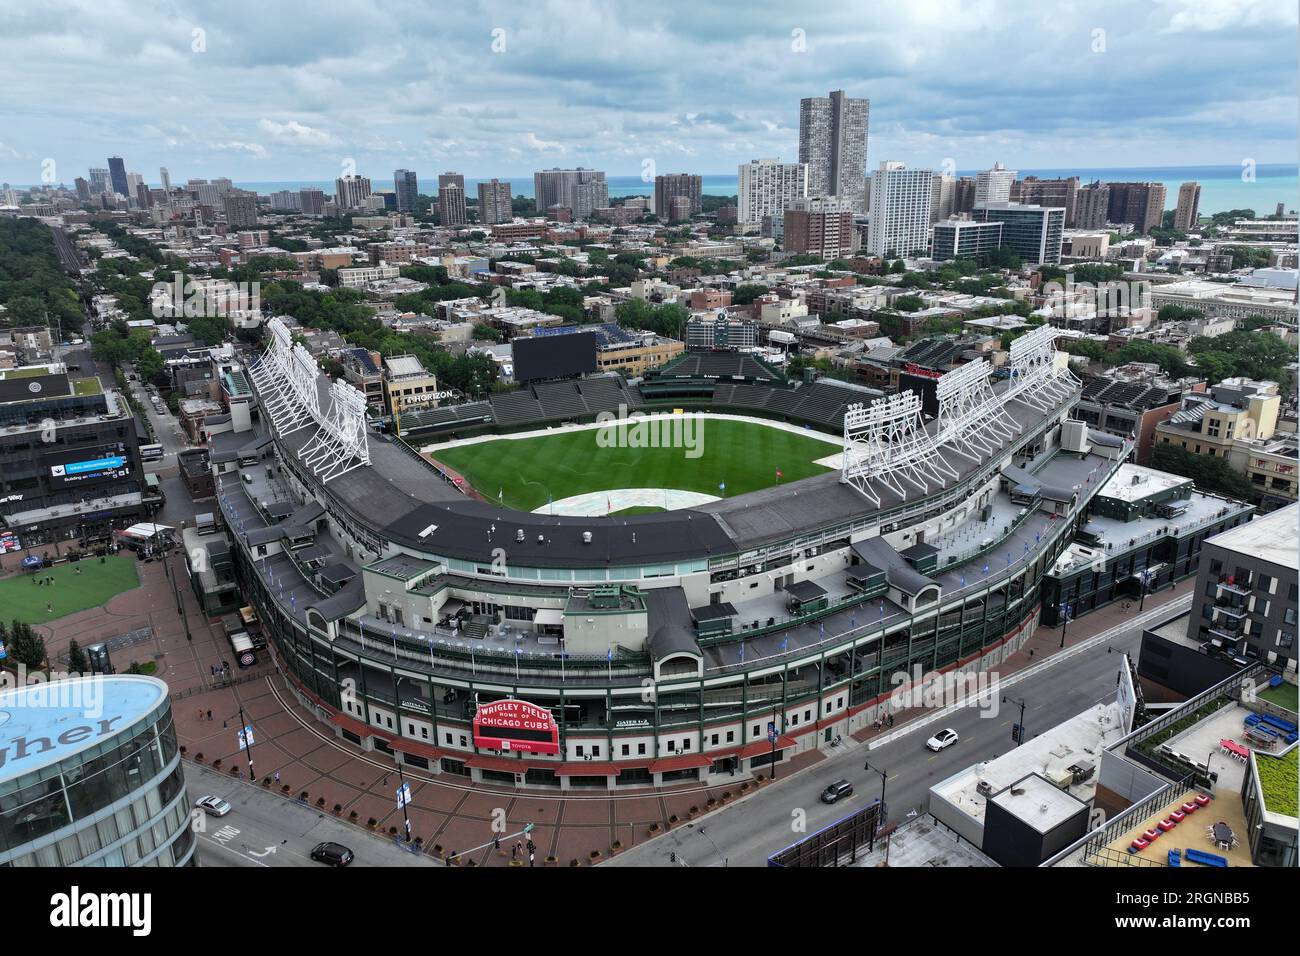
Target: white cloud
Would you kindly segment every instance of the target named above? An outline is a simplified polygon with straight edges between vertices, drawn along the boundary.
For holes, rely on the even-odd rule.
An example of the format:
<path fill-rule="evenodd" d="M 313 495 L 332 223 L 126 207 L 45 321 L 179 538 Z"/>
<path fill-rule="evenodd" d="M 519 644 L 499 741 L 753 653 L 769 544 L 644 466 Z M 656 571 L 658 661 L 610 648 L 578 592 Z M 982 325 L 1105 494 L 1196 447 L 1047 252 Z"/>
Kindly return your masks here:
<path fill-rule="evenodd" d="M 258 128 L 275 141 L 289 145 L 310 146 L 331 146 L 335 141 L 333 136 L 325 130 L 311 127 L 294 120 L 281 123 L 264 118 L 259 121 Z"/>

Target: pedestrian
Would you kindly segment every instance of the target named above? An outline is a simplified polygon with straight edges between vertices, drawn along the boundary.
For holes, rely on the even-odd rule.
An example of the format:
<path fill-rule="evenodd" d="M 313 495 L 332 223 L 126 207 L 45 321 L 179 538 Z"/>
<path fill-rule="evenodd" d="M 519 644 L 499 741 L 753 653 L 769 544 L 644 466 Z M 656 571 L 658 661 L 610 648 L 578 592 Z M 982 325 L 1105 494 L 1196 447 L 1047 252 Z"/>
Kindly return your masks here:
<path fill-rule="evenodd" d="M 212 711 L 208 709 L 207 714 L 207 720 L 210 721 L 213 719 L 212 716 Z"/>
<path fill-rule="evenodd" d="M 893 727 L 895 722 L 894 717 L 891 713 L 888 719 L 888 725 L 891 729 Z"/>
<path fill-rule="evenodd" d="M 47 606 L 46 609 L 47 613 L 53 613 L 52 603 L 47 602 Z"/>
<path fill-rule="evenodd" d="M 535 854 L 530 851 L 529 856 L 529 867 L 531 868 L 534 866 Z"/>
<path fill-rule="evenodd" d="M 517 840 L 512 847 L 511 853 L 512 861 L 514 861 L 519 853 L 523 849 L 521 841 Z"/>
<path fill-rule="evenodd" d="M 498 852 L 500 851 L 500 838 L 498 833 L 494 833 L 493 842 L 494 850 Z"/>
<path fill-rule="evenodd" d="M 273 778 L 275 783 L 279 785 L 280 779 L 280 773 L 277 769 L 274 774 Z"/>

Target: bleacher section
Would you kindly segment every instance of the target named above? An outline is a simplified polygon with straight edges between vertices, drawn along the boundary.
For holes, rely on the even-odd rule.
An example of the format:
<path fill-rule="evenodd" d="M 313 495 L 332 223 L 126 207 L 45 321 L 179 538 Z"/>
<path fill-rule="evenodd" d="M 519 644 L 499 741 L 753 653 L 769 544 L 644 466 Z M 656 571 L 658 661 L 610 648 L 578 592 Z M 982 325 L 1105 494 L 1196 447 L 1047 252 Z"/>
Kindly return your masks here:
<path fill-rule="evenodd" d="M 605 375 L 584 379 L 539 384 L 496 395 L 488 401 L 406 413 L 401 418 L 402 434 L 438 435 L 491 425 L 507 431 L 561 421 L 590 421 L 602 412 L 617 414 L 621 405 L 631 409 L 644 407 L 648 399 L 666 403 L 678 401 L 689 407 L 706 407 L 723 413 L 730 411 L 810 425 L 833 433 L 841 430 L 847 406 L 881 397 L 881 391 L 828 379 L 790 388 L 740 382 L 703 383 L 671 380 L 644 384 L 641 390 L 628 387 L 620 376 Z"/>
<path fill-rule="evenodd" d="M 401 418 L 401 430 L 404 435 L 414 433 L 433 435 L 489 425 L 510 429 L 559 421 L 590 420 L 602 412 L 618 413 L 620 406 L 635 408 L 641 404 L 640 396 L 633 390 L 629 390 L 622 378 L 614 375 L 603 375 L 585 379 L 539 384 L 492 396 L 489 401 L 404 413 Z"/>
<path fill-rule="evenodd" d="M 704 391 L 699 397 L 712 409 L 725 412 L 729 410 L 809 424 L 833 432 L 841 430 L 846 409 L 851 404 L 873 400 L 884 394 L 877 390 L 827 379 L 822 379 L 810 384 L 792 388 L 775 388 L 764 385 L 737 383 L 719 383 L 713 387 L 711 395 Z M 647 399 L 674 400 L 688 397 L 682 391 L 663 389 L 656 384 L 653 388 L 642 387 L 642 396 Z"/>
<path fill-rule="evenodd" d="M 648 375 L 656 380 L 677 379 L 729 379 L 776 384 L 785 384 L 786 378 L 779 370 L 748 353 L 728 352 L 694 352 L 682 354 Z"/>
<path fill-rule="evenodd" d="M 437 431 L 476 426 L 492 421 L 493 413 L 491 405 L 486 402 L 474 402 L 461 405 L 409 411 L 401 415 L 400 426 L 403 433 L 414 431 Z"/>

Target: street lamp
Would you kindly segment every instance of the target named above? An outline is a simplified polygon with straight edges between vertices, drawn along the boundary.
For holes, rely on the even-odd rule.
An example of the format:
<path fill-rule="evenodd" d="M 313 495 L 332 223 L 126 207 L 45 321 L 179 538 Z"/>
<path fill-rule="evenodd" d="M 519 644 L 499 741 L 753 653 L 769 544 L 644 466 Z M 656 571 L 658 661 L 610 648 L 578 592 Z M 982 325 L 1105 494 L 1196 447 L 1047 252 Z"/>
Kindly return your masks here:
<path fill-rule="evenodd" d="M 1024 714 L 1026 706 L 1024 699 L 1018 699 L 1003 695 L 1002 699 L 1002 703 L 1007 703 L 1018 704 L 1020 711 L 1020 720 L 1018 726 L 1018 732 L 1015 736 L 1017 746 L 1021 745 L 1025 738 L 1025 731 Z"/>
<path fill-rule="evenodd" d="M 868 760 L 864 765 L 864 771 L 874 772 L 880 776 L 882 782 L 881 801 L 881 810 L 883 815 L 881 819 L 882 825 L 887 818 L 886 790 L 887 772 L 884 768 L 872 768 Z"/>
<path fill-rule="evenodd" d="M 1066 626 L 1070 617 L 1071 606 L 1067 603 L 1063 603 L 1058 606 L 1061 614 L 1061 639 L 1059 647 L 1063 649 L 1065 645 L 1066 635 Z"/>
<path fill-rule="evenodd" d="M 1150 573 L 1149 569 L 1143 569 L 1140 573 L 1139 579 L 1140 581 L 1140 600 L 1139 613 L 1143 612 L 1145 598 L 1148 588 L 1150 577 Z"/>
<path fill-rule="evenodd" d="M 703 826 L 698 828 L 698 833 L 706 838 L 711 844 L 718 855 L 724 859 L 724 868 L 729 866 L 728 858 L 722 853 L 712 838 L 707 835 Z"/>

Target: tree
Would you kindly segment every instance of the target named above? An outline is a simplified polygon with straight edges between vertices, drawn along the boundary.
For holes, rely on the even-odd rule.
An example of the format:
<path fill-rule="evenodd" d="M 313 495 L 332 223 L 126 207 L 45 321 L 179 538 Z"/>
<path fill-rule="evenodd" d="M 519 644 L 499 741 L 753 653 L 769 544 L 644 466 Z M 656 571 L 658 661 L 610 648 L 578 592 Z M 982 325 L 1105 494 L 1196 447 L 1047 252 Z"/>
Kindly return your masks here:
<path fill-rule="evenodd" d="M 10 656 L 30 669 L 42 667 L 46 660 L 46 651 L 44 639 L 34 632 L 30 624 L 16 620 L 12 623 L 9 648 Z"/>
<path fill-rule="evenodd" d="M 77 641 L 73 639 L 69 642 L 68 654 L 68 664 L 70 672 L 77 674 L 86 674 L 90 672 L 90 665 L 87 656 Z"/>
<path fill-rule="evenodd" d="M 733 293 L 732 304 L 738 306 L 751 304 L 755 299 L 769 292 L 769 286 L 755 283 L 740 283 Z"/>
<path fill-rule="evenodd" d="M 1194 454 L 1181 447 L 1170 444 L 1159 443 L 1153 448 L 1152 467 L 1162 471 L 1191 478 L 1198 490 L 1213 492 L 1240 499 L 1249 499 L 1256 493 L 1256 489 L 1244 475 L 1232 469 L 1226 459 Z"/>

